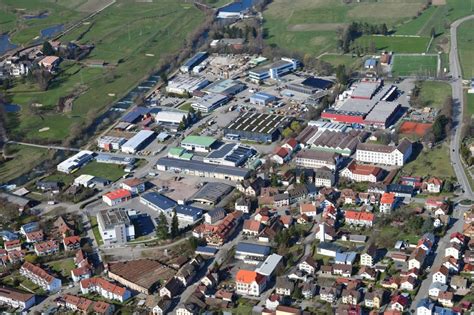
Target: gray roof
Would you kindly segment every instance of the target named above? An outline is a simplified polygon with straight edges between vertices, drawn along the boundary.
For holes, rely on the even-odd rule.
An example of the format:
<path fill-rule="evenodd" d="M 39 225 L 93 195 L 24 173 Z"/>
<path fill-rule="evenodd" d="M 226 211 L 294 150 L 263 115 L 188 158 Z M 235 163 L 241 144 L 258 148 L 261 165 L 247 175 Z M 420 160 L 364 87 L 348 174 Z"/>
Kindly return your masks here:
<path fill-rule="evenodd" d="M 105 229 L 113 228 L 115 225 L 122 224 L 130 225 L 131 223 L 127 213 L 124 209 L 120 209 L 116 208 L 117 209 L 112 209 L 104 210 L 100 211 L 99 214 L 102 219 L 105 226 Z"/>
<path fill-rule="evenodd" d="M 271 114 L 267 114 L 251 112 L 246 112 L 228 125 L 226 128 L 231 130 L 235 130 L 267 134 L 271 134 L 275 131 L 282 126 L 286 118 L 282 116 Z"/>
<path fill-rule="evenodd" d="M 241 252 L 248 253 L 253 254 L 251 253 L 262 255 L 268 255 L 270 252 L 270 247 L 268 246 L 254 244 L 241 242 L 237 244 L 236 248 L 236 252 Z"/>
<path fill-rule="evenodd" d="M 202 214 L 202 209 L 196 207 L 184 205 L 177 205 L 175 209 L 177 214 L 180 214 L 194 217 L 197 216 L 201 216 Z"/>
<path fill-rule="evenodd" d="M 229 185 L 220 183 L 208 182 L 201 189 L 196 192 L 192 198 L 192 200 L 203 200 L 210 203 L 216 203 L 224 196 L 228 194 L 232 191 L 233 187 Z"/>
<path fill-rule="evenodd" d="M 155 192 L 149 192 L 149 193 L 142 194 L 140 198 L 150 203 L 163 210 L 166 210 L 175 207 L 177 203 L 173 200 L 165 196 Z"/>
<path fill-rule="evenodd" d="M 166 157 L 163 157 L 158 160 L 157 165 L 164 166 L 167 168 L 178 169 L 186 169 L 196 171 L 221 174 L 234 176 L 238 176 L 246 178 L 249 173 L 249 169 L 220 165 L 214 165 L 205 163 L 200 161 L 196 161 L 192 160 L 190 161 L 174 159 Z"/>

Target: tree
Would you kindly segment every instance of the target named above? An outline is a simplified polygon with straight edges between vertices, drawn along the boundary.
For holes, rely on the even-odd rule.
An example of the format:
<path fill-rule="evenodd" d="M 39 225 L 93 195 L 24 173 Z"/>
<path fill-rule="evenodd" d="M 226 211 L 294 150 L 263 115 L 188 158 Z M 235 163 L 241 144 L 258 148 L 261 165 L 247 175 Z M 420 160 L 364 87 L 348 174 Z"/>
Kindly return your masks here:
<path fill-rule="evenodd" d="M 345 85 L 348 83 L 349 79 L 349 77 L 347 73 L 346 68 L 344 64 L 341 64 L 337 66 L 336 71 L 336 78 L 339 84 Z"/>
<path fill-rule="evenodd" d="M 158 224 L 156 228 L 156 236 L 160 239 L 167 239 L 169 235 L 169 229 L 167 219 L 164 213 L 162 212 L 161 212 L 158 219 L 159 220 Z"/>
<path fill-rule="evenodd" d="M 271 185 L 272 187 L 276 187 L 279 186 L 279 182 L 278 178 L 276 174 L 272 173 L 271 178 Z"/>
<path fill-rule="evenodd" d="M 43 44 L 42 49 L 43 54 L 47 56 L 50 56 L 55 55 L 55 51 L 51 44 L 47 41 L 46 40 Z"/>
<path fill-rule="evenodd" d="M 293 130 L 289 127 L 285 128 L 282 132 L 282 136 L 285 138 L 288 138 L 292 136 L 293 134 Z"/>
<path fill-rule="evenodd" d="M 306 177 L 304 172 L 303 171 L 300 175 L 300 179 L 299 179 L 301 184 L 305 184 L 306 182 Z"/>
<path fill-rule="evenodd" d="M 199 120 L 202 118 L 202 113 L 199 109 L 196 113 L 196 119 Z"/>
<path fill-rule="evenodd" d="M 179 235 L 179 223 L 178 218 L 176 214 L 176 210 L 174 210 L 171 225 L 171 237 L 174 238 Z"/>
<path fill-rule="evenodd" d="M 166 72 L 161 72 L 160 77 L 163 83 L 166 84 L 168 83 L 168 77 Z"/>

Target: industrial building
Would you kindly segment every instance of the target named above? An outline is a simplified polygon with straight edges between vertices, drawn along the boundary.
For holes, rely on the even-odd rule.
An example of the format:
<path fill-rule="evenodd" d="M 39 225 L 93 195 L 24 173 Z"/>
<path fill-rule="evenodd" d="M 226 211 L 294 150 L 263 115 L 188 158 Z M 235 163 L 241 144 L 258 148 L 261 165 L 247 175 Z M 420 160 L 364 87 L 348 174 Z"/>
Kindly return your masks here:
<path fill-rule="evenodd" d="M 282 76 L 292 71 L 296 70 L 299 66 L 299 61 L 295 59 L 287 58 L 281 58 L 281 60 L 268 65 L 263 66 L 249 70 L 248 74 L 250 79 L 255 82 L 259 82 L 268 79 L 278 80 Z"/>
<path fill-rule="evenodd" d="M 206 136 L 201 136 L 191 135 L 184 138 L 181 142 L 181 147 L 185 149 L 190 151 L 201 152 L 210 152 L 212 148 L 212 147 L 217 141 L 215 138 Z"/>
<path fill-rule="evenodd" d="M 331 81 L 319 78 L 309 77 L 300 82 L 291 83 L 286 85 L 286 89 L 300 93 L 310 95 L 314 94 L 319 91 L 323 91 L 331 88 L 334 83 Z"/>
<path fill-rule="evenodd" d="M 122 122 L 131 123 L 129 124 L 134 124 L 138 122 L 148 115 L 150 115 L 149 114 L 151 110 L 149 108 L 140 106 L 135 108 L 131 111 L 123 116 L 120 120 Z"/>
<path fill-rule="evenodd" d="M 264 106 L 277 100 L 277 97 L 263 92 L 257 92 L 250 97 L 250 103 L 256 105 Z"/>
<path fill-rule="evenodd" d="M 271 248 L 268 246 L 241 242 L 237 244 L 235 251 L 235 259 L 242 260 L 247 263 L 252 264 L 257 264 L 264 261 L 269 254 L 270 256 Z"/>
<path fill-rule="evenodd" d="M 205 78 L 201 76 L 178 75 L 174 77 L 173 76 L 172 80 L 168 81 L 166 88 L 166 92 L 176 94 L 182 95 L 189 94 L 193 93 L 195 90 L 199 90 L 205 87 L 210 84 L 210 81 Z"/>
<path fill-rule="evenodd" d="M 362 162 L 378 164 L 398 166 L 403 166 L 412 154 L 412 144 L 408 139 L 403 139 L 397 146 L 381 145 L 382 144 L 363 143 L 358 145 L 356 152 L 356 160 Z"/>
<path fill-rule="evenodd" d="M 170 216 L 177 203 L 173 200 L 161 194 L 154 192 L 148 192 L 140 196 L 140 202 L 145 205 L 156 211 L 165 213 L 165 214 Z"/>
<path fill-rule="evenodd" d="M 131 157 L 123 157 L 115 156 L 107 154 L 100 153 L 95 158 L 98 163 L 112 164 L 123 165 L 133 165 L 135 162 L 135 158 Z"/>
<path fill-rule="evenodd" d="M 204 162 L 212 164 L 221 165 L 231 166 L 235 167 L 243 165 L 250 157 L 254 156 L 257 152 L 254 148 L 240 144 L 228 143 L 223 145 L 218 149 L 213 151 L 208 155 L 204 158 Z"/>
<path fill-rule="evenodd" d="M 230 98 L 231 97 L 244 90 L 245 90 L 246 86 L 245 84 L 239 81 L 231 79 L 222 79 L 224 80 L 219 80 L 212 83 L 203 89 L 201 90 L 204 92 L 208 94 L 219 94 L 224 95 Z"/>
<path fill-rule="evenodd" d="M 135 135 L 125 143 L 122 146 L 122 152 L 132 154 L 134 154 L 143 148 L 151 142 L 153 137 L 155 133 L 153 131 L 149 130 L 141 130 Z"/>
<path fill-rule="evenodd" d="M 289 121 L 286 117 L 277 115 L 250 112 L 246 112 L 228 125 L 224 130 L 224 135 L 229 138 L 240 139 L 259 142 L 271 142 L 277 139 L 280 133 L 280 129 L 289 125 Z"/>
<path fill-rule="evenodd" d="M 191 104 L 192 108 L 196 111 L 199 111 L 203 113 L 209 113 L 225 104 L 229 101 L 229 99 L 226 95 L 220 94 L 208 94 L 200 98 L 195 99 Z"/>
<path fill-rule="evenodd" d="M 118 209 L 101 210 L 97 216 L 97 220 L 99 231 L 104 242 L 107 245 L 116 243 L 117 244 L 123 244 L 135 238 L 135 231 L 134 226 L 131 221 L 125 209 Z"/>
<path fill-rule="evenodd" d="M 180 71 L 184 73 L 188 73 L 192 71 L 191 70 L 202 62 L 208 57 L 208 53 L 206 52 L 199 52 L 194 55 L 194 56 L 190 58 L 180 67 Z"/>
<path fill-rule="evenodd" d="M 177 205 L 175 208 L 176 215 L 181 226 L 184 225 L 189 225 L 194 223 L 200 219 L 201 219 L 203 210 L 199 208 L 187 205 Z"/>
<path fill-rule="evenodd" d="M 246 179 L 249 175 L 249 169 L 226 166 L 218 165 L 220 166 L 209 164 L 199 161 L 195 161 L 193 160 L 189 161 L 167 158 L 169 157 L 161 157 L 158 161 L 156 166 L 158 170 L 164 171 L 179 172 L 183 174 L 195 176 L 212 178 L 223 179 L 234 181 L 240 181 Z"/>
<path fill-rule="evenodd" d="M 222 183 L 208 182 L 195 193 L 190 199 L 194 202 L 196 202 L 208 205 L 213 206 L 217 205 L 220 201 L 223 198 L 227 195 L 233 190 L 233 186 L 228 185 Z"/>
<path fill-rule="evenodd" d="M 57 170 L 61 172 L 69 174 L 75 171 L 89 162 L 93 159 L 93 154 L 95 154 L 91 151 L 84 150 L 82 151 L 81 151 L 69 158 L 57 165 Z"/>
<path fill-rule="evenodd" d="M 169 129 L 176 130 L 181 122 L 186 118 L 188 114 L 186 112 L 180 111 L 171 111 L 165 110 L 167 111 L 160 111 L 155 114 L 154 115 L 154 120 L 159 124 L 164 127 Z"/>
<path fill-rule="evenodd" d="M 398 114 L 401 108 L 401 105 L 395 102 L 390 102 L 380 101 L 373 109 L 369 114 L 365 117 L 364 122 L 365 125 L 370 125 L 374 127 L 382 128 L 386 128 L 393 124 L 396 120 Z"/>
<path fill-rule="evenodd" d="M 97 140 L 99 148 L 104 150 L 107 151 L 116 150 L 120 150 L 121 146 L 127 141 L 126 139 L 121 137 L 105 136 L 101 137 Z"/>

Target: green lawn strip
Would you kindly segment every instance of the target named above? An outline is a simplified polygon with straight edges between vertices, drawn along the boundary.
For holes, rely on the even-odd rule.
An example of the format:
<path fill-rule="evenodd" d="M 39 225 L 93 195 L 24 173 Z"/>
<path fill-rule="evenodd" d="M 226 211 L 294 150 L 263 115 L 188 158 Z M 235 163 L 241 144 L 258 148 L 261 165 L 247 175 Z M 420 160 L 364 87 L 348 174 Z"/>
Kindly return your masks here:
<path fill-rule="evenodd" d="M 431 21 L 433 16 L 439 7 L 432 6 L 426 10 L 419 16 L 397 27 L 395 34 L 398 35 L 418 35 L 419 32 L 422 31 L 426 24 Z"/>
<path fill-rule="evenodd" d="M 179 107 L 180 110 L 187 111 L 189 112 L 191 109 L 192 108 L 191 103 L 185 103 Z"/>
<path fill-rule="evenodd" d="M 89 216 L 91 227 L 93 231 L 94 236 L 98 245 L 103 245 L 103 241 L 101 236 L 100 233 L 96 216 Z"/>
<path fill-rule="evenodd" d="M 324 61 L 329 63 L 335 67 L 336 67 L 341 64 L 345 65 L 347 69 L 348 68 L 357 69 L 358 67 L 359 69 L 362 64 L 362 59 L 358 57 L 354 57 L 351 55 L 339 55 L 327 54 L 320 57 L 320 59 Z"/>
<path fill-rule="evenodd" d="M 437 56 L 409 55 L 395 55 L 393 59 L 392 74 L 394 76 L 412 76 L 416 75 L 429 76 L 435 76 L 437 68 Z"/>
<path fill-rule="evenodd" d="M 121 178 L 125 173 L 123 169 L 123 166 L 114 164 L 100 163 L 94 161 L 89 163 L 80 169 L 75 173 L 75 177 L 82 174 L 86 174 L 98 177 L 107 179 L 114 182 Z"/>
<path fill-rule="evenodd" d="M 451 91 L 452 93 L 451 87 L 448 83 L 444 82 L 432 81 L 422 81 L 421 86 L 420 97 L 423 103 L 425 103 L 427 106 L 439 109 L 442 107 L 447 97 L 451 96 Z"/>
<path fill-rule="evenodd" d="M 474 94 L 465 93 L 466 95 L 466 100 L 465 115 L 469 115 L 471 118 L 474 114 Z"/>
<path fill-rule="evenodd" d="M 452 166 L 450 162 L 449 153 L 449 149 L 448 144 L 444 143 L 435 147 L 431 149 L 425 149 L 418 155 L 414 161 L 411 161 L 403 167 L 402 171 L 404 175 L 419 176 L 425 177 L 426 176 L 435 176 L 439 177 L 443 179 L 450 178 L 455 176 Z"/>
<path fill-rule="evenodd" d="M 363 47 L 371 47 L 372 43 L 373 43 L 378 51 L 392 51 L 396 53 L 424 53 L 431 38 L 427 37 L 410 37 L 388 36 L 364 35 L 359 38 L 354 42 L 354 46 Z"/>
<path fill-rule="evenodd" d="M 74 260 L 73 258 L 66 258 L 68 259 L 64 259 L 47 263 L 48 266 L 55 272 L 62 275 L 64 277 L 70 277 L 71 275 L 71 270 L 76 268 L 75 267 Z"/>
<path fill-rule="evenodd" d="M 469 20 L 462 23 L 458 28 L 457 38 L 458 42 L 458 50 L 461 64 L 462 72 L 462 77 L 465 79 L 471 79 L 474 75 L 474 35 L 473 31 L 474 27 L 474 20 Z"/>

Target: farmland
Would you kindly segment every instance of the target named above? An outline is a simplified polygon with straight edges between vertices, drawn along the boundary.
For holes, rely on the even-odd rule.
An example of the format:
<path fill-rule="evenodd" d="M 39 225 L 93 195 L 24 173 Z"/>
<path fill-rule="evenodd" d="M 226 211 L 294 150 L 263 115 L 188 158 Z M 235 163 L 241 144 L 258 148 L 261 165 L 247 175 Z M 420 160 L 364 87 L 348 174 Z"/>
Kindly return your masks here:
<path fill-rule="evenodd" d="M 415 75 L 426 76 L 435 76 L 437 69 L 437 61 L 438 57 L 430 55 L 395 55 L 393 59 L 392 76 L 411 76 Z"/>
<path fill-rule="evenodd" d="M 139 3 L 132 0 L 120 0 L 60 40 L 76 40 L 82 44 L 94 44 L 95 48 L 88 57 L 89 60 L 101 60 L 111 65 L 106 68 L 91 68 L 81 63 L 66 62 L 61 65 L 60 74 L 56 77 L 47 91 L 41 91 L 35 86 L 20 82 L 7 93 L 11 102 L 23 106 L 17 118 L 18 124 L 11 132 L 21 136 L 26 140 L 39 139 L 55 142 L 61 142 L 70 134 L 71 129 L 89 122 L 120 96 L 124 95 L 149 73 L 158 66 L 164 55 L 178 51 L 189 33 L 203 21 L 203 14 L 189 4 L 169 0 L 147 3 Z M 73 93 L 78 93 L 69 112 L 60 112 L 55 109 L 60 97 L 69 96 Z M 39 119 L 37 115 L 32 115 L 30 108 L 32 103 L 41 104 Z"/>
<path fill-rule="evenodd" d="M 430 38 L 428 37 L 408 37 L 386 36 L 365 35 L 359 38 L 355 41 L 354 45 L 361 47 L 370 47 L 372 42 L 378 51 L 392 51 L 398 53 L 424 53 L 427 49 Z"/>
<path fill-rule="evenodd" d="M 474 20 L 470 20 L 461 24 L 458 29 L 458 37 L 457 35 L 458 43 L 458 48 L 462 71 L 462 75 L 464 79 L 469 79 L 474 77 L 474 36 L 473 32 L 474 26 Z"/>

